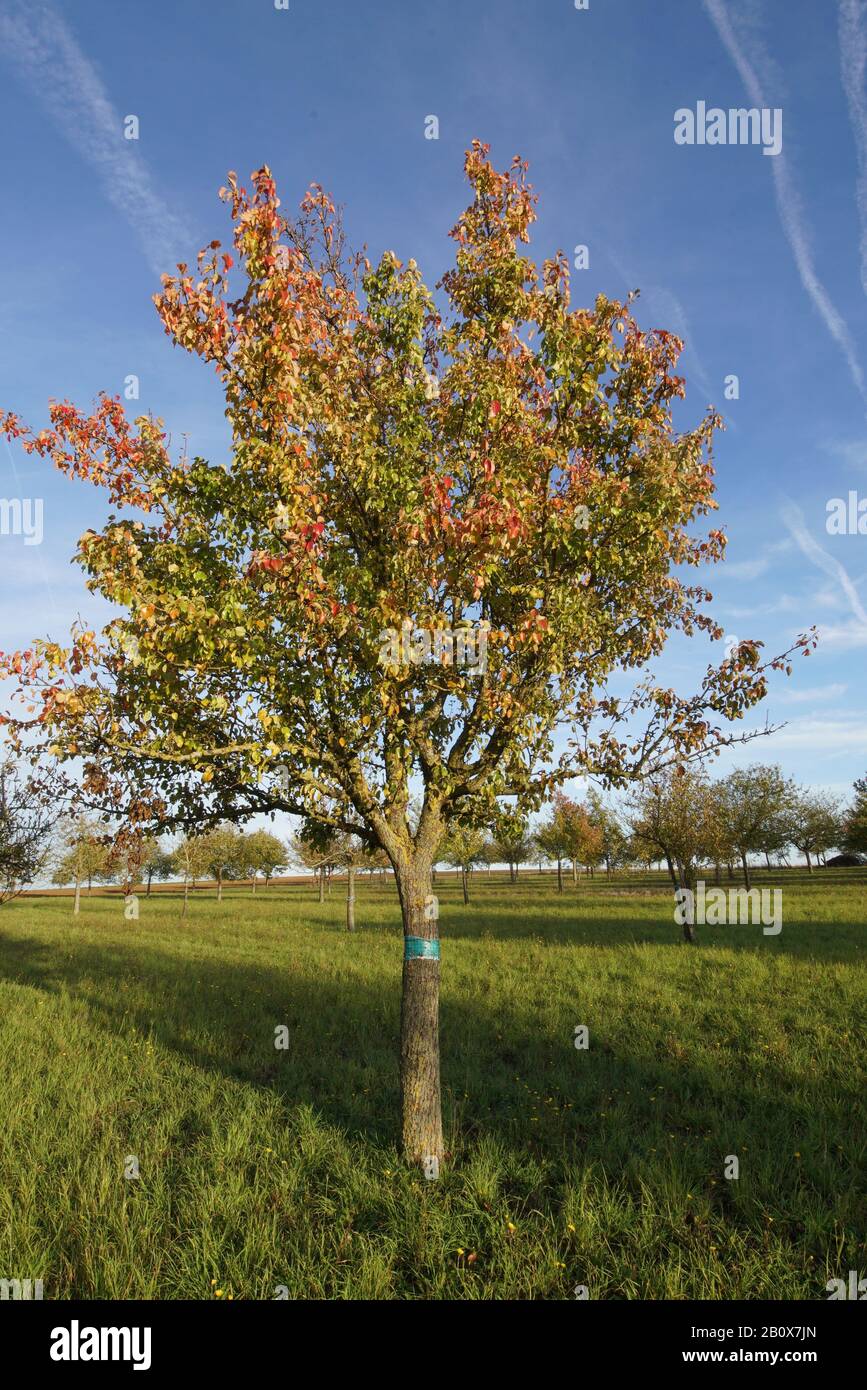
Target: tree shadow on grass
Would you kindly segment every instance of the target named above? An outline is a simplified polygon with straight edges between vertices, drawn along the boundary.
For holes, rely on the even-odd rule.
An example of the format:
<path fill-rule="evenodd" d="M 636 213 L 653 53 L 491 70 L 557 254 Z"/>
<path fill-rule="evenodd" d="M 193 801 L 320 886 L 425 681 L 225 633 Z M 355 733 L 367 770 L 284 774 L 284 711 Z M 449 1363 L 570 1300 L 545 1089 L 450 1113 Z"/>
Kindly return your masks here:
<path fill-rule="evenodd" d="M 711 1160 L 719 1176 L 724 1155 L 748 1146 L 752 1161 L 778 1164 L 788 1183 L 810 1181 L 830 1210 L 855 1179 L 854 1155 L 865 1140 L 853 1119 L 859 1112 L 858 1078 L 836 1074 L 833 1092 L 820 1074 L 788 1076 L 784 1061 L 758 1068 L 735 1036 L 720 1053 L 716 1024 L 710 1013 L 690 1048 L 677 1034 L 677 1024 L 643 1011 L 641 1032 L 632 1044 L 617 1020 L 591 1019 L 591 1047 L 584 1053 L 573 1047 L 573 1005 L 558 1018 L 534 1015 L 532 994 L 520 1008 L 480 982 L 469 997 L 452 992 L 446 971 L 442 1009 L 442 1065 L 447 1123 L 460 1154 L 486 1138 L 563 1176 L 598 1163 L 615 1181 L 625 1174 L 659 1174 L 662 1150 L 705 1173 Z M 183 959 L 138 939 L 59 950 L 41 939 L 0 937 L 0 979 L 78 1001 L 109 1035 L 128 1036 L 133 1028 L 188 1065 L 277 1096 L 285 1107 L 311 1106 L 325 1122 L 356 1138 L 390 1150 L 399 1136 L 398 1047 L 400 963 L 374 981 L 359 979 L 351 958 L 341 961 L 341 978 L 324 978 L 290 958 L 285 969 L 229 959 Z M 794 1170 L 792 1139 L 810 1132 L 826 1156 L 811 1172 Z M 274 1048 L 275 1028 L 287 1029 L 288 1048 Z M 720 1204 L 733 1200 L 724 1182 L 717 1191 Z"/>

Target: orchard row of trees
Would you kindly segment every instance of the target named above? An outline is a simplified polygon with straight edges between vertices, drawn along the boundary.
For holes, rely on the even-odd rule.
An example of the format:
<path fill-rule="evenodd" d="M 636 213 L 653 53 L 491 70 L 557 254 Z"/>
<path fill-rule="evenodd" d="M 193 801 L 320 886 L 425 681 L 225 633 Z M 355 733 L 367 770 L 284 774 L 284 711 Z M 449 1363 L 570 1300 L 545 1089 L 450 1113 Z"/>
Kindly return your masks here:
<path fill-rule="evenodd" d="M 722 866 L 738 865 L 749 888 L 753 857 L 788 865 L 791 850 L 803 855 L 810 873 L 831 849 L 867 853 L 867 776 L 855 782 L 853 803 L 847 808 L 829 793 L 800 789 L 776 765 L 755 764 L 716 781 L 697 769 L 685 769 L 642 782 L 619 812 L 593 790 L 583 802 L 556 791 L 540 822 L 532 830 L 527 819 L 509 810 L 500 813 L 491 829 L 454 823 L 439 841 L 433 863 L 450 865 L 460 872 L 465 903 L 469 901 L 469 874 L 480 865 L 507 864 L 513 883 L 523 863 L 556 864 L 558 889 L 562 893 L 564 863 L 577 883 L 579 869 L 613 871 L 624 866 L 665 863 L 675 887 L 691 887 L 699 865 L 711 865 L 718 881 Z M 263 828 L 244 834 L 228 823 L 185 837 L 168 850 L 159 836 L 110 831 L 85 815 L 65 817 L 52 841 L 55 818 L 36 787 L 9 765 L 0 768 L 0 901 L 12 895 L 53 862 L 53 883 L 75 885 L 74 912 L 79 913 L 82 886 L 115 881 L 128 888 L 142 882 L 149 896 L 153 880 L 181 879 L 186 913 L 189 887 L 205 877 L 215 880 L 220 901 L 224 881 L 250 880 L 254 894 L 260 875 L 267 885 L 277 870 L 291 865 L 306 868 L 316 876 L 322 902 L 334 871 L 347 875 L 347 928 L 354 929 L 355 873 L 390 869 L 389 857 L 352 834 L 305 827 L 288 845 Z"/>
<path fill-rule="evenodd" d="M 290 863 L 290 855 L 280 838 L 261 828 L 245 834 L 228 824 L 220 825 L 204 833 L 184 837 L 171 849 L 166 850 L 160 837 L 108 833 L 103 825 L 81 814 L 62 823 L 58 837 L 59 851 L 52 882 L 75 887 L 73 912 L 78 915 L 82 887 L 97 882 L 119 882 L 127 890 L 144 883 L 149 897 L 153 880 L 182 879 L 184 884 L 184 916 L 187 911 L 189 887 L 206 876 L 216 882 L 218 900 L 222 900 L 223 881 L 250 879 L 255 893 L 259 875 L 263 875 L 266 886 L 277 869 Z"/>
<path fill-rule="evenodd" d="M 507 863 L 513 882 L 521 864 L 531 861 L 557 864 L 558 891 L 563 892 L 563 864 L 570 865 L 574 882 L 580 866 L 591 872 L 603 865 L 607 873 L 630 864 L 665 863 L 675 888 L 693 887 L 698 867 L 710 865 L 718 881 L 724 864 L 731 877 L 735 863 L 741 868 L 746 886 L 751 887 L 751 860 L 759 854 L 769 870 L 772 862 L 788 864 L 792 849 L 803 855 L 810 873 L 831 849 L 867 853 L 867 777 L 856 782 L 853 804 L 847 809 L 831 793 L 801 789 L 775 765 L 754 764 L 715 781 L 700 769 L 682 769 L 640 782 L 619 813 L 593 791 L 583 803 L 556 791 L 541 822 L 532 831 L 527 820 L 513 815 L 502 816 L 495 834 L 454 824 L 439 846 L 438 861 L 450 864 L 461 871 L 464 899 L 468 901 L 468 874 L 479 864 Z"/>

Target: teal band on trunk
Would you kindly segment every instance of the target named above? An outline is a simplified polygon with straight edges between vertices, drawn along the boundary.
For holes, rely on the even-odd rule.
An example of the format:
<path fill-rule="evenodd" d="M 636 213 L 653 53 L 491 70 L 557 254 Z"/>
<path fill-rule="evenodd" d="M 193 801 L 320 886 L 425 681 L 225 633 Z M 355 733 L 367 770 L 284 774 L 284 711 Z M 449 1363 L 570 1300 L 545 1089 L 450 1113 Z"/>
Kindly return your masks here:
<path fill-rule="evenodd" d="M 429 939 L 412 936 L 408 936 L 404 938 L 405 947 L 404 954 L 404 960 L 419 959 L 427 959 L 440 960 L 440 944 L 438 939 Z"/>

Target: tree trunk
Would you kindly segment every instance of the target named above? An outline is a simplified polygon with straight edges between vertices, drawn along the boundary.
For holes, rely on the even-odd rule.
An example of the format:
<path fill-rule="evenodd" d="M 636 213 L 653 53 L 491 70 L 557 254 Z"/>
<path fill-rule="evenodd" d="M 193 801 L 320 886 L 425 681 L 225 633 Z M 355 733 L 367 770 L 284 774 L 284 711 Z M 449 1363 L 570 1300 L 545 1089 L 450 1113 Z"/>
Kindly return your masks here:
<path fill-rule="evenodd" d="M 219 872 L 217 876 L 217 901 L 220 902 L 222 901 L 222 872 Z"/>
<path fill-rule="evenodd" d="M 811 856 L 810 851 L 804 850 L 805 854 L 807 863 L 808 871 L 811 875 L 813 872 L 813 868 Z"/>
<path fill-rule="evenodd" d="M 765 851 L 766 867 L 769 874 L 772 868 L 770 861 L 769 855 L 767 851 Z"/>
<path fill-rule="evenodd" d="M 562 859 L 558 857 L 557 862 L 557 877 L 558 893 L 563 893 L 563 888 L 562 863 Z"/>
<path fill-rule="evenodd" d="M 438 921 L 426 920 L 424 910 L 425 898 L 430 892 L 430 868 L 416 862 L 395 870 L 402 911 L 405 943 L 402 981 L 400 1075 L 403 1149 L 408 1160 L 420 1163 L 431 1157 L 440 1162 L 443 1156 L 440 1079 L 439 1036 L 439 994 L 440 976 Z M 421 943 L 436 942 L 436 947 L 427 948 Z M 418 954 L 427 949 L 433 954 Z"/>
<path fill-rule="evenodd" d="M 693 911 L 694 909 L 696 880 L 696 874 L 691 865 L 684 865 L 679 859 L 677 865 L 681 887 L 690 890 L 693 894 Z M 696 940 L 694 924 L 685 920 L 683 926 L 683 933 L 685 941 L 693 944 Z"/>
<path fill-rule="evenodd" d="M 578 880 L 577 862 L 573 857 L 572 862 L 572 874 L 573 884 L 577 886 Z"/>
<path fill-rule="evenodd" d="M 745 886 L 748 891 L 750 890 L 751 886 L 749 868 L 746 854 L 742 852 L 741 857 Z"/>
<path fill-rule="evenodd" d="M 253 873 L 252 878 L 252 894 L 256 894 L 256 875 L 257 874 Z"/>
<path fill-rule="evenodd" d="M 669 874 L 673 884 L 676 889 L 681 886 L 680 884 L 671 859 L 670 854 L 666 853 L 666 862 Z"/>
<path fill-rule="evenodd" d="M 348 865 L 347 870 L 346 924 L 348 931 L 352 932 L 355 928 L 355 916 L 354 912 L 355 904 L 355 868 Z"/>
<path fill-rule="evenodd" d="M 77 877 L 75 881 L 74 915 L 79 915 L 80 911 L 80 898 L 81 880 Z"/>
<path fill-rule="evenodd" d="M 320 866 L 318 875 L 319 879 L 319 889 L 318 900 L 321 905 L 325 900 L 325 866 Z"/>
<path fill-rule="evenodd" d="M 186 918 L 188 911 L 189 881 L 189 877 L 185 874 L 184 883 L 184 903 L 182 916 Z"/>
<path fill-rule="evenodd" d="M 149 868 L 148 872 L 146 897 L 151 897 L 151 886 L 152 882 L 153 870 Z"/>
<path fill-rule="evenodd" d="M 466 867 L 462 866 L 461 872 L 462 876 L 462 880 L 463 900 L 465 905 L 469 904 L 468 884 Z"/>

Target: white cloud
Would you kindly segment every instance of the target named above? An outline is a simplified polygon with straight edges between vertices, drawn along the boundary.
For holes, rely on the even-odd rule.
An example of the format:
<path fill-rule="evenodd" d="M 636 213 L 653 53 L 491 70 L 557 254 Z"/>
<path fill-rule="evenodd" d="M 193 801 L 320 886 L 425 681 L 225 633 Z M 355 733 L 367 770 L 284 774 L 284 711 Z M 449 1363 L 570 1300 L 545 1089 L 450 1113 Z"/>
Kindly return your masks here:
<path fill-rule="evenodd" d="M 85 55 L 58 9 L 51 3 L 36 5 L 18 0 L 7 0 L 0 12 L 0 55 L 12 66 L 48 112 L 63 136 L 96 171 L 108 200 L 135 230 L 155 273 L 171 270 L 182 247 L 188 249 L 192 238 L 180 217 L 171 210 L 156 190 L 151 173 L 134 143 L 123 138 L 123 119 L 112 104 L 97 69 Z"/>
<path fill-rule="evenodd" d="M 794 720 L 774 733 L 772 741 L 774 750 L 784 748 L 801 751 L 824 752 L 830 755 L 867 752 L 867 714 L 855 714 L 836 718 L 812 717 Z"/>
<path fill-rule="evenodd" d="M 860 239 L 861 277 L 863 289 L 867 294 L 867 85 L 867 27 L 864 23 L 865 7 L 861 0 L 839 0 L 838 25 L 842 82 L 846 94 L 855 141 L 858 169 L 856 184 L 856 202 L 859 215 L 861 232 Z"/>
<path fill-rule="evenodd" d="M 842 440 L 828 441 L 822 446 L 826 452 L 839 459 L 849 468 L 867 469 L 867 439 L 853 439 L 851 440 Z"/>
<path fill-rule="evenodd" d="M 785 156 L 781 153 L 767 161 L 771 165 L 778 212 L 803 285 L 830 334 L 843 354 L 853 381 L 862 398 L 867 404 L 867 384 L 848 325 L 831 300 L 816 270 L 808 230 L 805 222 L 801 199 Z M 768 100 L 756 69 L 738 40 L 724 0 L 703 0 L 704 5 L 746 88 L 751 103 L 759 109 L 774 105 Z"/>
<path fill-rule="evenodd" d="M 804 689 L 783 689 L 775 694 L 775 699 L 783 703 L 792 704 L 802 704 L 819 703 L 839 699 L 846 694 L 848 687 L 841 683 L 833 683 L 826 686 L 815 687 Z"/>
<path fill-rule="evenodd" d="M 801 510 L 794 503 L 788 502 L 783 509 L 782 517 L 792 536 L 806 558 L 814 565 L 836 581 L 845 596 L 854 617 L 863 628 L 867 638 L 867 613 L 862 604 L 856 588 L 843 565 L 820 547 L 807 530 Z"/>

